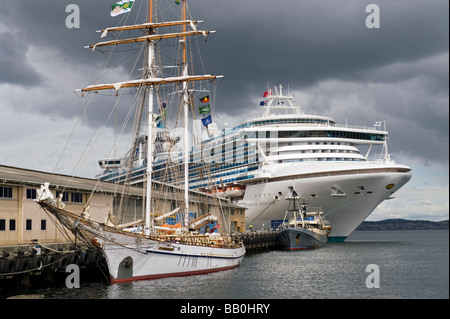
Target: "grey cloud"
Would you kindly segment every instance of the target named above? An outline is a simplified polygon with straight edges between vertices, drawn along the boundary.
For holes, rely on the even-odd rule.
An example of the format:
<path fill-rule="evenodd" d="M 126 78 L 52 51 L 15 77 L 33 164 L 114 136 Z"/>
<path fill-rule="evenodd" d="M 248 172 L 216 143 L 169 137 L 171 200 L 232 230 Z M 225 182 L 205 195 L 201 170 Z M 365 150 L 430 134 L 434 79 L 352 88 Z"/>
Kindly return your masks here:
<path fill-rule="evenodd" d="M 0 83 L 11 84 L 23 86 L 34 86 L 39 85 L 41 78 L 28 63 L 26 59 L 27 45 L 13 34 L 4 32 L 6 33 L 0 33 L 0 44 L 1 42 L 0 51 Z"/>
<path fill-rule="evenodd" d="M 380 7 L 380 29 L 366 29 L 366 6 L 374 1 L 346 0 L 280 0 L 275 2 L 266 0 L 197 0 L 188 2 L 194 19 L 204 19 L 204 28 L 218 31 L 203 46 L 207 72 L 226 75 L 218 87 L 215 110 L 226 117 L 242 117 L 242 109 L 256 109 L 269 80 L 271 85 L 282 84 L 294 92 L 307 95 L 317 112 L 325 112 L 343 122 L 347 117 L 355 119 L 352 124 L 367 124 L 375 118 L 387 118 L 395 149 L 424 158 L 433 157 L 443 162 L 448 161 L 448 147 L 441 147 L 441 142 L 448 146 L 448 71 L 449 3 L 445 0 L 379 0 L 375 2 Z M 27 43 L 59 50 L 71 69 L 90 64 L 99 69 L 107 55 L 90 53 L 81 47 L 95 42 L 98 36 L 94 31 L 106 26 L 117 25 L 122 18 L 130 23 L 143 20 L 137 17 L 142 1 L 137 1 L 132 12 L 119 18 L 109 17 L 110 0 L 95 1 L 77 0 L 81 14 L 80 29 L 66 29 L 65 24 L 65 7 L 69 2 L 50 0 L 34 1 L 6 0 L 6 11 L 0 11 L 1 21 L 8 21 Z M 25 83 L 21 65 L 26 64 L 25 45 L 17 40 L 5 39 L 14 49 L 9 48 L 17 55 L 12 62 L 6 62 L 5 57 L 0 56 L 1 75 L 0 80 L 15 83 Z M 92 123 L 99 123 L 107 108 L 103 106 L 91 112 Z M 62 108 L 59 115 L 73 116 L 73 112 Z M 344 105 L 352 100 L 360 105 Z M 40 83 L 35 73 L 34 83 Z M 6 48 L 2 44 L 0 51 L 5 52 Z M 66 88 L 71 95 L 74 88 Z"/>

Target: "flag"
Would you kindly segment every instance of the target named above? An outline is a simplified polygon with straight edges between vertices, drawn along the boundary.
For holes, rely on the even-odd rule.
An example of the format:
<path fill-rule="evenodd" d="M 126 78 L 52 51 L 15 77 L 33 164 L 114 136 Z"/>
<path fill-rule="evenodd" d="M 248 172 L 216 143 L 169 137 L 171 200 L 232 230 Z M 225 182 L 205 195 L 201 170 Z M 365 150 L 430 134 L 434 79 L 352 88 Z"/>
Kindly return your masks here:
<path fill-rule="evenodd" d="M 265 91 L 263 94 L 263 98 L 264 97 L 272 96 L 272 90 L 267 90 L 269 91 Z"/>
<path fill-rule="evenodd" d="M 167 116 L 167 111 L 165 110 L 162 111 L 164 112 L 160 112 L 160 114 L 156 117 L 155 122 L 159 121 L 166 118 Z"/>
<path fill-rule="evenodd" d="M 211 114 L 208 115 L 208 116 L 202 119 L 201 120 L 204 126 L 207 126 L 212 123 Z"/>
<path fill-rule="evenodd" d="M 111 16 L 114 17 L 121 14 L 131 11 L 131 9 L 135 1 L 136 0 L 123 0 L 111 5 Z"/>
<path fill-rule="evenodd" d="M 378 121 L 374 123 L 375 128 L 376 127 L 380 127 L 381 125 L 381 121 Z"/>
<path fill-rule="evenodd" d="M 209 95 L 206 96 L 202 98 L 200 98 L 200 100 L 202 103 L 206 103 L 210 101 L 209 99 Z"/>
<path fill-rule="evenodd" d="M 264 101 L 260 101 L 260 106 L 265 106 L 266 102 Z"/>
<path fill-rule="evenodd" d="M 209 114 L 210 112 L 210 105 L 208 104 L 204 106 L 199 106 L 199 113 L 202 114 Z"/>

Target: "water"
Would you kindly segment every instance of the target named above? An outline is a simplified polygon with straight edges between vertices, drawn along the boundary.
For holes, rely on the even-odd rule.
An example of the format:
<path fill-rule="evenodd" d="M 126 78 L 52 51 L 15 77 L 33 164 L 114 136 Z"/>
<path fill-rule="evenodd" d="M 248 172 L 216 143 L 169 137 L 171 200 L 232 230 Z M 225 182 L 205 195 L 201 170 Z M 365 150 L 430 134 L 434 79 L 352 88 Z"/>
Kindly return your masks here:
<path fill-rule="evenodd" d="M 76 299 L 186 299 L 308 299 L 312 298 L 331 299 L 337 298 L 364 299 L 418 298 L 425 299 L 449 298 L 449 230 L 436 231 L 363 231 L 355 232 L 343 243 L 328 243 L 327 247 L 315 250 L 286 252 L 282 251 L 273 251 L 248 254 L 239 268 L 228 271 L 205 275 L 125 283 L 112 285 L 103 282 L 91 283 L 83 283 L 79 289 L 69 289 L 65 287 L 36 289 L 29 293 L 44 294 L 47 299 L 59 299 L 63 298 Z M 366 288 L 366 278 L 373 273 L 365 272 L 368 264 L 376 264 L 379 268 L 379 288 Z"/>

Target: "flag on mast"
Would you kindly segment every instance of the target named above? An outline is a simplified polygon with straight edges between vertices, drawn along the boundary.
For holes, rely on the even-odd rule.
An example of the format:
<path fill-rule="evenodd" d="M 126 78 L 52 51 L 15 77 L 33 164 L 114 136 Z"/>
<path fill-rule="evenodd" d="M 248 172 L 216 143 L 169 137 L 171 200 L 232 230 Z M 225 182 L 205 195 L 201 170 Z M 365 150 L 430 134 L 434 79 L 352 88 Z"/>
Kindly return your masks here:
<path fill-rule="evenodd" d="M 207 126 L 212 123 L 211 113 L 210 115 L 209 113 L 209 115 L 201 119 L 202 122 L 204 126 Z"/>
<path fill-rule="evenodd" d="M 204 114 L 209 114 L 210 112 L 210 105 L 208 104 L 204 106 L 199 106 L 199 113 L 203 115 Z"/>
<path fill-rule="evenodd" d="M 263 93 L 263 97 L 269 97 L 273 95 L 271 88 L 270 90 L 266 91 Z"/>
<path fill-rule="evenodd" d="M 114 17 L 121 14 L 126 13 L 130 11 L 135 1 L 136 0 L 123 0 L 111 5 L 111 16 Z"/>
<path fill-rule="evenodd" d="M 206 96 L 202 98 L 200 98 L 200 102 L 205 103 L 209 102 L 209 95 Z"/>

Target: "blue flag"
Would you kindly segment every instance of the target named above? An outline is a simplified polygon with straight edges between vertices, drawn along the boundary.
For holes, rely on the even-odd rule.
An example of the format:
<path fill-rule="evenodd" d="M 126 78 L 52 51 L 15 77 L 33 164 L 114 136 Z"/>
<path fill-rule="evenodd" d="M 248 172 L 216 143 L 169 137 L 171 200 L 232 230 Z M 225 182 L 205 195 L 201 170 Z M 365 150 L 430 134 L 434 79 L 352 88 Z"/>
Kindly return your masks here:
<path fill-rule="evenodd" d="M 210 114 L 204 118 L 201 119 L 204 126 L 207 126 L 212 123 L 211 114 Z"/>

